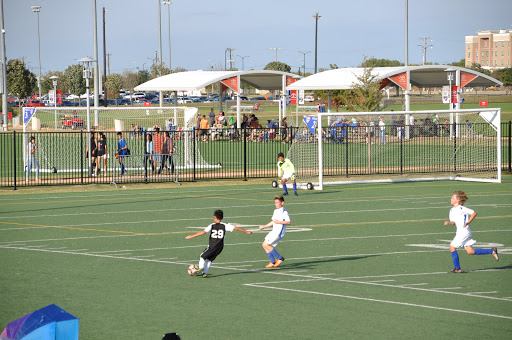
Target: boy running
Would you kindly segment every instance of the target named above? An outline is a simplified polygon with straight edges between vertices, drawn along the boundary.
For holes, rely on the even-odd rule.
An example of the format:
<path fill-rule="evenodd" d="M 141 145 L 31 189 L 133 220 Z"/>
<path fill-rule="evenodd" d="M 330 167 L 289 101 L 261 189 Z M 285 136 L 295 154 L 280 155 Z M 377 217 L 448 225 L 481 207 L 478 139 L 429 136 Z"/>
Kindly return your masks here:
<path fill-rule="evenodd" d="M 202 277 L 206 278 L 211 265 L 211 264 L 222 251 L 224 246 L 224 237 L 226 231 L 232 232 L 234 230 L 240 231 L 250 235 L 252 232 L 239 227 L 234 226 L 230 224 L 222 222 L 223 216 L 223 210 L 215 210 L 213 217 L 214 223 L 211 224 L 202 231 L 195 234 L 186 236 L 186 240 L 203 235 L 210 232 L 209 240 L 209 244 L 200 256 L 199 265 L 199 270 L 197 274 L 199 276 L 202 272 Z"/>
<path fill-rule="evenodd" d="M 284 237 L 286 230 L 286 226 L 291 224 L 290 218 L 288 213 L 284 207 L 284 198 L 278 195 L 274 197 L 275 208 L 271 221 L 265 225 L 260 226 L 259 229 L 262 230 L 273 225 L 273 229 L 267 235 L 262 245 L 270 261 L 265 267 L 268 268 L 279 267 L 284 260 L 285 260 L 275 249 L 280 240 Z"/>
<path fill-rule="evenodd" d="M 473 249 L 472 247 L 476 242 L 472 237 L 471 231 L 469 225 L 475 218 L 477 214 L 475 211 L 464 206 L 465 201 L 468 199 L 467 195 L 461 191 L 455 191 L 451 198 L 451 203 L 453 206 L 450 211 L 449 216 L 450 221 L 445 221 L 443 225 L 456 225 L 456 235 L 450 244 L 450 249 L 454 266 L 454 268 L 449 272 L 456 273 L 463 273 L 464 271 L 460 267 L 457 249 L 464 247 L 466 251 L 469 255 L 478 255 L 491 254 L 497 261 L 499 260 L 497 247 L 489 249 Z"/>
<path fill-rule="evenodd" d="M 297 192 L 297 188 L 295 180 L 295 170 L 294 166 L 290 160 L 284 158 L 284 153 L 279 153 L 278 158 L 279 160 L 277 164 L 278 170 L 278 175 L 281 179 L 284 191 L 284 195 L 288 195 L 288 192 L 286 184 L 287 180 L 291 179 L 293 186 L 295 196 L 298 196 Z"/>

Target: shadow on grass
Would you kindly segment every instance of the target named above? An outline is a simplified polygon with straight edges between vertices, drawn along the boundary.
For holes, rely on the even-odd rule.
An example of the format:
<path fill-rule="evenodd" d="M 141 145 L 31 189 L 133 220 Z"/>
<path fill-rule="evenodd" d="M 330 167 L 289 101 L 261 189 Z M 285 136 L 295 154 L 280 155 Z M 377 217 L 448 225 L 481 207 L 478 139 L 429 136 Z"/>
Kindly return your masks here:
<path fill-rule="evenodd" d="M 231 275 L 247 274 L 254 273 L 260 273 L 266 271 L 281 271 L 303 269 L 312 269 L 317 268 L 318 264 L 327 263 L 331 263 L 343 261 L 348 261 L 359 260 L 372 257 L 381 256 L 379 255 L 367 255 L 365 256 L 342 257 L 338 258 L 322 259 L 306 261 L 302 261 L 294 262 L 294 260 L 289 261 L 285 260 L 281 266 L 277 268 L 264 268 L 262 265 L 262 268 L 256 268 L 252 270 L 248 270 L 232 272 L 221 274 L 208 274 L 208 278 L 212 278 Z"/>

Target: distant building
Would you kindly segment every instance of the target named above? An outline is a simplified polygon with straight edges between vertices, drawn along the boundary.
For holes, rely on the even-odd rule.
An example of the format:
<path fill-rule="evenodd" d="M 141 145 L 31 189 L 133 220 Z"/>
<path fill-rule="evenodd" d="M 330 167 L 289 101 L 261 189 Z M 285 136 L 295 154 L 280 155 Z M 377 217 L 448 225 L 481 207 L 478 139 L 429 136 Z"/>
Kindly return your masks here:
<path fill-rule="evenodd" d="M 477 36 L 465 36 L 465 61 L 466 67 L 470 67 L 474 63 L 479 64 L 486 69 L 496 69 L 512 67 L 512 30 L 487 30 L 483 31 L 477 31 Z"/>

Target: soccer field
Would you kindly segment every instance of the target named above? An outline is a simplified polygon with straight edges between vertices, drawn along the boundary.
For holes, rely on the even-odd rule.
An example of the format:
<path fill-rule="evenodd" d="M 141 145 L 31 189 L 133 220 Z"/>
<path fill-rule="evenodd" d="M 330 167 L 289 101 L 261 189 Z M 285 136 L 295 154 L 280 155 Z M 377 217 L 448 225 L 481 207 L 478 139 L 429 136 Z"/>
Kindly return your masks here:
<path fill-rule="evenodd" d="M 274 209 L 273 196 L 282 192 L 266 184 L 235 185 L 232 181 L 204 187 L 189 182 L 178 188 L 174 185 L 158 188 L 100 191 L 37 193 L 26 190 L 15 193 L 4 191 L 0 196 L 0 331 L 10 322 L 32 311 L 54 303 L 80 319 L 80 339 L 160 339 L 165 332 L 178 332 L 182 339 L 269 339 L 412 338 L 510 338 L 512 334 L 512 220 L 512 178 L 506 175 L 503 183 L 437 182 L 332 186 L 323 191 L 299 191 L 299 196 L 286 196 L 285 208 L 289 211 L 292 223 L 277 249 L 286 259 L 280 268 L 264 269 L 268 261 L 261 244 L 267 231 L 259 231 L 258 226 L 269 222 Z M 460 262 L 465 274 L 449 274 L 453 266 L 448 246 L 455 234 L 455 227 L 442 225 L 448 218 L 451 194 L 456 190 L 464 190 L 470 198 L 465 205 L 479 213 L 471 227 L 477 248 L 499 247 L 499 263 L 491 255 L 471 256 L 459 249 Z M 208 278 L 188 276 L 186 267 L 197 262 L 208 241 L 207 235 L 186 241 L 185 236 L 201 230 L 211 223 L 215 209 L 224 209 L 224 220 L 254 232 L 251 236 L 238 232 L 227 233 L 225 251 L 213 262 Z"/>

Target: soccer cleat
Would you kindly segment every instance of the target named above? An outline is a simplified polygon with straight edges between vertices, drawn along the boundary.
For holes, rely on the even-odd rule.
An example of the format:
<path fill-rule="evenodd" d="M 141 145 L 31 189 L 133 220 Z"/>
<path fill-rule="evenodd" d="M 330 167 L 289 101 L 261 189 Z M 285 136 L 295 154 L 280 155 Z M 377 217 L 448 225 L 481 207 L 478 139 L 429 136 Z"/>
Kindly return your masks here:
<path fill-rule="evenodd" d="M 284 196 L 288 195 L 288 192 L 284 192 L 286 193 L 283 193 L 283 197 Z"/>
<path fill-rule="evenodd" d="M 498 251 L 499 250 L 495 247 L 492 248 L 493 252 L 492 254 L 493 256 L 496 260 L 497 261 L 499 261 Z"/>
<path fill-rule="evenodd" d="M 293 194 L 296 196 L 298 196 L 298 193 L 296 192 Z"/>
<path fill-rule="evenodd" d="M 466 273 L 461 269 L 457 269 L 455 268 L 451 270 L 450 273 Z"/>
<path fill-rule="evenodd" d="M 272 268 L 276 265 L 274 263 L 270 262 L 264 267 L 267 268 Z"/>
<path fill-rule="evenodd" d="M 205 273 L 200 276 L 203 278 L 207 278 L 207 274 Z"/>
<path fill-rule="evenodd" d="M 283 258 L 282 260 L 278 259 L 276 259 L 276 261 L 273 267 L 279 267 L 285 259 Z"/>

